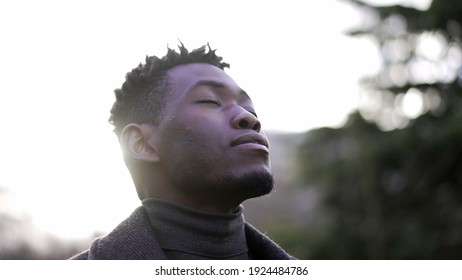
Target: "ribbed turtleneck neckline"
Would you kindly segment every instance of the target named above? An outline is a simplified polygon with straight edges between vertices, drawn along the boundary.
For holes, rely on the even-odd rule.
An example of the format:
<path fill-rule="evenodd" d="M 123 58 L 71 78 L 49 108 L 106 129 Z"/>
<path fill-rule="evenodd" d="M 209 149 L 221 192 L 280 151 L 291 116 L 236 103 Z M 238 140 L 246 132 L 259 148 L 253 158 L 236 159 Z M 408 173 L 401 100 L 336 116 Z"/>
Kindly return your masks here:
<path fill-rule="evenodd" d="M 244 219 L 242 213 L 242 206 L 239 206 L 233 214 L 213 214 L 204 212 L 189 208 L 159 199 L 149 198 L 142 201 L 143 206 L 147 211 L 152 227 L 155 232 L 163 250 L 169 258 L 176 259 L 248 259 L 248 251 L 244 227 Z"/>

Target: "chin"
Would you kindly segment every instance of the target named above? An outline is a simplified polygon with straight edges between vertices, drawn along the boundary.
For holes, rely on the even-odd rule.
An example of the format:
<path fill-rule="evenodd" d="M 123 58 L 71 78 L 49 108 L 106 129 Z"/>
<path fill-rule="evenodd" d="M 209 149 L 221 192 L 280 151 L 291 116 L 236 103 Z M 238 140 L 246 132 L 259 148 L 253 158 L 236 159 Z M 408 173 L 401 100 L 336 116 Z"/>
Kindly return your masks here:
<path fill-rule="evenodd" d="M 274 181 L 273 176 L 270 171 L 264 170 L 258 171 L 253 171 L 245 173 L 239 176 L 225 176 L 220 179 L 220 189 L 224 191 L 229 196 L 235 197 L 239 200 L 243 201 L 252 198 L 262 196 L 268 194 L 272 191 L 274 186 Z"/>

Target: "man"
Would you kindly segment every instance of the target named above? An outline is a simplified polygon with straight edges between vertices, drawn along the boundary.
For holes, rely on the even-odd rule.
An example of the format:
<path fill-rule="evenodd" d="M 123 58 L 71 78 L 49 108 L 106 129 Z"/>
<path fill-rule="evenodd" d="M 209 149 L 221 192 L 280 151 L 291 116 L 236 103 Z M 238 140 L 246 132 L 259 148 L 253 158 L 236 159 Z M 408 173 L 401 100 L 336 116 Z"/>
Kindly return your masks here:
<path fill-rule="evenodd" d="M 251 100 L 247 94 L 223 69 L 229 66 L 209 48 L 203 47 L 190 52 L 182 45 L 179 53 L 170 49 L 165 57 L 147 57 L 145 65 L 141 64 L 128 74 L 122 88 L 115 91 L 116 100 L 111 111 L 110 122 L 114 125 L 124 156 L 124 160 L 130 172 L 142 205 L 110 233 L 93 241 L 89 249 L 72 258 L 74 259 L 292 259 L 290 255 L 268 238 L 244 221 L 241 203 L 247 199 L 267 194 L 273 189 L 273 180 L 269 165 L 269 153 L 267 137 L 261 132 L 261 126 Z"/>

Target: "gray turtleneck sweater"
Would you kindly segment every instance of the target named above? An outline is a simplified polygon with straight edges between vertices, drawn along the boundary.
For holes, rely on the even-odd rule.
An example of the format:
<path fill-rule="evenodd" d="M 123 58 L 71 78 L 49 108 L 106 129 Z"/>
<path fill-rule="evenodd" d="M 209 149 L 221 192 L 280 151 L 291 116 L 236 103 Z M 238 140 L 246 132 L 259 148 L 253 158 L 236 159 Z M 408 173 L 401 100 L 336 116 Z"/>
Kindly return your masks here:
<path fill-rule="evenodd" d="M 147 211 L 150 223 L 166 256 L 170 259 L 217 259 L 244 260 L 249 258 L 244 225 L 244 220 L 242 212 L 242 206 L 239 206 L 233 214 L 212 214 L 199 211 L 162 200 L 150 198 L 142 201 L 143 206 Z"/>

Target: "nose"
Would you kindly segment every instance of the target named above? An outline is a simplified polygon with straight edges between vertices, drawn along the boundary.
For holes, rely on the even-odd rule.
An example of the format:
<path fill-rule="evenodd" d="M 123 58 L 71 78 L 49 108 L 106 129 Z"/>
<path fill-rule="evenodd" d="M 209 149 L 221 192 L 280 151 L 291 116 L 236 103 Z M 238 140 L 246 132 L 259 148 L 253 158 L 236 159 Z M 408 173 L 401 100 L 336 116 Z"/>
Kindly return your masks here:
<path fill-rule="evenodd" d="M 251 129 L 260 132 L 261 128 L 261 124 L 257 117 L 255 115 L 248 111 L 242 108 L 240 112 L 233 117 L 232 124 L 233 128 L 240 129 Z"/>

